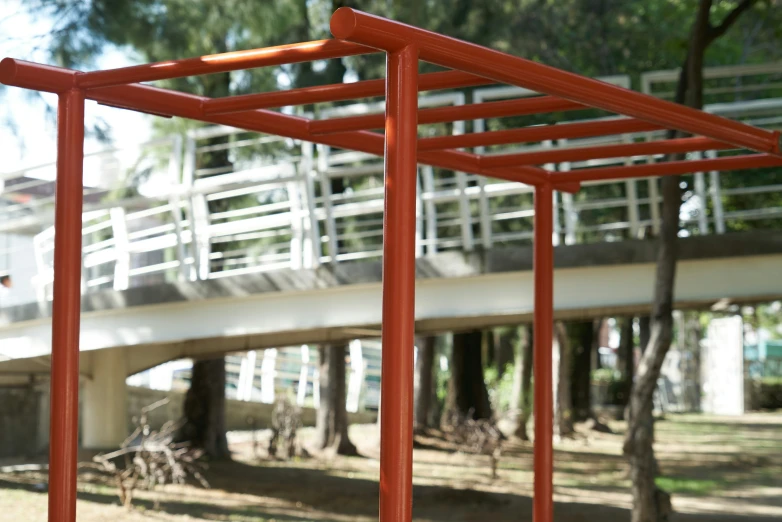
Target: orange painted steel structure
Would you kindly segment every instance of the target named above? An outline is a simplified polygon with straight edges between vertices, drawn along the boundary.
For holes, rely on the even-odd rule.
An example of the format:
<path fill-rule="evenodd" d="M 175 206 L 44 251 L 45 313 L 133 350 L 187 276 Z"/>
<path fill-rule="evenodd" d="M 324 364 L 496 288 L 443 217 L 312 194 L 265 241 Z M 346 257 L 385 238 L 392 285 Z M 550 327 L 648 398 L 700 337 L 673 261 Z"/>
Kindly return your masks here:
<path fill-rule="evenodd" d="M 181 117 L 385 156 L 385 200 L 383 266 L 383 326 L 380 493 L 380 521 L 409 522 L 412 518 L 412 430 L 416 174 L 418 163 L 527 183 L 535 187 L 534 269 L 535 275 L 535 475 L 533 513 L 535 522 L 553 521 L 552 385 L 553 289 L 553 190 L 577 191 L 582 181 L 668 175 L 705 171 L 782 166 L 779 133 L 757 128 L 513 56 L 343 7 L 332 16 L 331 29 L 335 39 L 86 73 L 10 59 L 0 61 L 0 81 L 5 84 L 59 94 L 58 127 L 58 155 L 53 322 L 49 522 L 75 522 L 77 444 L 82 165 L 85 98 L 102 104 L 169 117 Z M 142 82 L 355 55 L 381 51 L 387 54 L 386 81 L 378 80 L 213 99 L 137 84 Z M 417 124 L 583 109 L 597 108 L 627 117 L 620 119 L 418 139 Z M 454 148 L 661 130 L 674 129 L 694 137 L 636 143 L 480 157 Z M 417 110 L 418 91 L 483 85 L 497 82 L 527 88 L 545 96 L 454 107 Z M 549 162 L 726 149 L 747 149 L 752 153 L 711 159 L 588 169 L 557 173 L 533 166 Z M 386 114 L 315 121 L 267 110 L 285 105 L 327 102 L 386 95 Z M 418 75 L 419 59 L 453 70 Z M 384 135 L 370 130 L 384 128 Z"/>

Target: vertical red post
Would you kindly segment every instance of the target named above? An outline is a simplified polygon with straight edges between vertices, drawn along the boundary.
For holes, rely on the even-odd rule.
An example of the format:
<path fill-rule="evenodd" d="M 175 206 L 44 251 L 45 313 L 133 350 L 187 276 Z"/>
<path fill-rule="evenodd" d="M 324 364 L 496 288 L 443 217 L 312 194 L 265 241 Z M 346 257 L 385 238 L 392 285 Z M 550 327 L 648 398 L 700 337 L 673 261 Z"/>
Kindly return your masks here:
<path fill-rule="evenodd" d="M 412 472 L 413 416 L 415 271 L 415 245 L 416 215 L 418 59 L 416 48 L 409 46 L 387 54 L 385 146 L 385 198 L 383 254 L 382 363 L 381 399 L 380 522 L 410 522 L 412 518 Z"/>
<path fill-rule="evenodd" d="M 534 247 L 534 350 L 534 487 L 533 522 L 553 522 L 553 385 L 552 361 L 553 323 L 553 198 L 551 185 L 544 184 L 536 187 L 535 198 Z"/>
<path fill-rule="evenodd" d="M 81 284 L 84 106 L 84 92 L 75 89 L 60 94 L 58 106 L 58 144 L 55 210 L 54 284 L 53 294 L 50 423 L 49 496 L 49 522 L 74 522 L 76 515 L 76 492 L 78 437 L 79 339 Z"/>

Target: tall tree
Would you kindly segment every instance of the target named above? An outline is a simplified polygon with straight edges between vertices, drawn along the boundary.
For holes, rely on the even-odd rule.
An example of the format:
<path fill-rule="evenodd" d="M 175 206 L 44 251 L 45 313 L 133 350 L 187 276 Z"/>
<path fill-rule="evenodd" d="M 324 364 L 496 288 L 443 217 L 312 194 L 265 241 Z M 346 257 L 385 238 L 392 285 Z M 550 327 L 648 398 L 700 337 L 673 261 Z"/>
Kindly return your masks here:
<path fill-rule="evenodd" d="M 566 326 L 562 321 L 555 322 L 555 333 L 556 347 L 558 354 L 558 363 L 555 393 L 556 400 L 555 405 L 555 423 L 557 432 L 560 437 L 566 437 L 572 435 L 574 431 L 574 427 L 572 407 L 571 372 L 571 364 L 572 352 L 571 345 Z"/>
<path fill-rule="evenodd" d="M 319 375 L 320 399 L 316 419 L 317 446 L 321 449 L 328 450 L 343 455 L 357 455 L 357 450 L 354 444 L 349 440 L 348 431 L 349 425 L 346 408 L 346 367 L 345 363 L 346 349 L 345 344 L 332 344 L 319 347 L 320 363 Z"/>
<path fill-rule="evenodd" d="M 198 384 L 189 388 L 184 401 L 184 415 L 186 420 L 181 429 L 178 438 L 204 450 L 206 454 L 213 458 L 221 459 L 231 457 L 225 435 L 226 430 L 225 417 L 225 394 L 226 376 L 224 359 L 220 358 L 203 361 L 195 361 L 192 368 L 191 381 Z"/>
<path fill-rule="evenodd" d="M 532 415 L 533 395 L 532 385 L 534 346 L 532 337 L 533 333 L 532 325 L 522 327 L 523 332 L 516 353 L 514 372 L 518 372 L 514 375 L 513 400 L 511 411 L 518 411 L 517 427 L 514 434 L 522 440 L 526 441 L 530 440 L 527 430 L 527 424 Z"/>
<path fill-rule="evenodd" d="M 427 336 L 419 345 L 418 354 L 416 362 L 415 391 L 415 414 L 414 416 L 416 432 L 424 432 L 430 425 L 431 413 L 435 390 L 434 387 L 434 367 L 436 336 Z"/>
<path fill-rule="evenodd" d="M 630 401 L 628 426 L 623 449 L 630 462 L 633 502 L 632 522 L 656 522 L 668 516 L 670 509 L 670 497 L 655 486 L 657 470 L 653 447 L 653 394 L 665 356 L 670 348 L 673 332 L 673 304 L 676 269 L 681 193 L 678 176 L 667 176 L 662 178 L 663 205 L 651 326 L 650 339 L 638 366 Z M 706 50 L 734 24 L 742 14 L 755 4 L 757 0 L 743 0 L 734 5 L 718 25 L 711 24 L 712 0 L 700 0 L 691 32 L 687 54 L 681 69 L 676 95 L 677 102 L 693 108 L 701 108 L 703 99 L 703 69 Z"/>
<path fill-rule="evenodd" d="M 513 363 L 514 359 L 514 346 L 520 341 L 519 337 L 520 335 L 518 327 L 512 328 L 499 328 L 492 330 L 494 341 L 493 343 L 494 351 L 493 361 L 498 371 L 498 377 L 502 377 L 509 364 Z"/>
<path fill-rule="evenodd" d="M 592 355 L 596 350 L 595 328 L 593 319 L 584 321 L 567 321 L 566 326 L 572 352 L 571 377 L 571 398 L 574 423 L 584 421 L 592 417 L 591 396 L 591 385 Z"/>
<path fill-rule="evenodd" d="M 629 403 L 630 394 L 632 387 L 635 366 L 634 353 L 634 333 L 633 328 L 634 318 L 630 317 L 623 317 L 618 319 L 620 334 L 619 346 L 617 353 L 617 367 L 621 373 L 621 406 L 626 407 Z"/>
<path fill-rule="evenodd" d="M 447 424 L 450 415 L 459 414 L 465 416 L 471 416 L 476 419 L 490 419 L 492 415 L 488 394 L 483 375 L 482 346 L 483 333 L 480 329 L 467 332 L 454 334 L 451 362 L 451 378 L 449 382 L 445 411 Z"/>

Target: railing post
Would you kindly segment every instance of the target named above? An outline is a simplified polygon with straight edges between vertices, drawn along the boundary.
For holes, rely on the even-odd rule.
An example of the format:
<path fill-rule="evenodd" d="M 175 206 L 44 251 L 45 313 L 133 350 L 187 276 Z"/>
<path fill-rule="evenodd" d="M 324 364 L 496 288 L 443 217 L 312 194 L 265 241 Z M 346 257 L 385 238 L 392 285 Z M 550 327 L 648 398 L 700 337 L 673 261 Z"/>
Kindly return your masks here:
<path fill-rule="evenodd" d="M 321 246 L 318 217 L 316 212 L 314 184 L 313 179 L 313 144 L 310 142 L 302 142 L 302 160 L 299 166 L 302 204 L 306 211 L 305 229 L 307 233 L 306 236 L 310 243 L 304 253 L 304 268 L 312 268 L 320 265 L 321 250 Z"/>
<path fill-rule="evenodd" d="M 534 414 L 535 418 L 533 522 L 552 522 L 553 512 L 553 447 L 553 371 L 552 353 L 553 339 L 553 256 L 552 189 L 548 184 L 536 187 L 535 198 L 534 250 L 534 351 Z"/>
<path fill-rule="evenodd" d="M 74 89 L 58 95 L 58 141 L 56 199 L 55 214 L 54 295 L 52 317 L 52 333 L 50 421 L 49 498 L 48 508 L 49 522 L 74 522 L 76 515 L 77 458 L 78 442 L 79 346 L 82 257 L 83 159 L 84 125 L 84 92 Z"/>
<path fill-rule="evenodd" d="M 694 175 L 694 191 L 699 200 L 698 217 L 699 234 L 704 235 L 708 234 L 708 222 L 706 212 L 706 205 L 707 199 L 705 177 L 703 172 L 696 172 Z M 694 153 L 696 159 L 702 159 L 702 154 L 699 152 Z"/>
<path fill-rule="evenodd" d="M 424 256 L 424 211 L 421 182 L 420 176 L 416 175 L 416 205 L 415 209 L 416 219 L 415 246 L 415 254 L 416 258 Z"/>
<path fill-rule="evenodd" d="M 261 372 L 261 402 L 271 404 L 275 402 L 275 387 L 276 363 L 277 349 L 273 348 L 267 348 L 263 353 Z M 253 379 L 254 377 L 255 363 L 253 360 Z"/>
<path fill-rule="evenodd" d="M 328 172 L 329 162 L 330 147 L 323 145 L 317 145 L 318 157 L 317 163 L 321 184 L 321 191 L 324 211 L 325 213 L 326 231 L 328 239 L 330 261 L 333 263 L 338 263 L 338 244 L 335 218 L 333 213 L 332 202 L 331 180 Z"/>
<path fill-rule="evenodd" d="M 387 53 L 385 147 L 385 204 L 383 249 L 382 370 L 381 391 L 380 522 L 412 522 L 413 366 L 415 287 L 415 206 L 416 202 L 417 146 L 418 56 L 416 47 L 409 46 Z"/>
<path fill-rule="evenodd" d="M 301 345 L 301 363 L 299 380 L 297 390 L 297 406 L 304 406 L 308 381 L 309 367 L 310 358 L 309 353 L 309 345 Z M 313 406 L 316 408 L 318 407 L 317 403 Z"/>
<path fill-rule="evenodd" d="M 469 198 L 466 192 L 467 184 L 467 175 L 463 172 L 455 172 L 455 177 L 459 194 L 459 209 L 461 225 L 462 246 L 464 251 L 472 251 L 474 247 L 474 240 L 472 231 L 471 214 Z M 464 134 L 464 121 L 458 121 L 453 123 L 453 134 L 456 135 Z"/>
<path fill-rule="evenodd" d="M 110 216 L 113 236 L 114 238 L 114 247 L 116 255 L 113 286 L 114 290 L 119 291 L 129 288 L 130 254 L 130 244 L 125 209 L 122 207 L 115 207 L 110 209 Z"/>
<path fill-rule="evenodd" d="M 659 191 L 656 177 L 647 177 L 648 197 L 650 211 L 651 227 L 654 236 L 658 236 L 660 232 L 661 222 L 659 203 Z M 642 81 L 644 92 L 649 94 L 651 89 L 648 78 L 644 77 Z M 652 164 L 656 162 L 654 156 L 646 156 L 647 163 Z M 645 138 L 646 141 L 653 141 L 654 137 L 652 133 L 646 133 Z"/>
<path fill-rule="evenodd" d="M 659 203 L 660 198 L 657 180 L 657 177 L 647 178 L 648 190 L 648 199 L 650 207 L 650 215 L 652 223 L 652 231 L 655 236 L 659 235 L 661 225 L 661 221 Z"/>
<path fill-rule="evenodd" d="M 426 241 L 427 245 L 426 254 L 437 254 L 437 227 L 436 204 L 432 198 L 434 194 L 434 175 L 432 166 L 423 166 L 421 172 L 423 187 L 423 191 L 425 214 Z"/>
<path fill-rule="evenodd" d="M 203 194 L 193 194 L 190 199 L 190 215 L 192 239 L 195 254 L 196 278 L 199 280 L 208 280 L 211 269 L 210 250 L 210 237 L 209 233 L 210 217 L 207 200 Z"/>
<path fill-rule="evenodd" d="M 491 247 L 493 242 L 492 235 L 492 224 L 489 203 L 485 188 L 486 184 L 486 179 L 483 175 L 478 177 L 479 197 L 479 225 L 481 233 L 481 243 L 483 250 L 488 251 Z M 485 119 L 477 119 L 473 121 L 473 132 L 477 133 L 485 131 Z M 484 101 L 479 92 L 473 93 L 473 103 L 480 103 Z M 476 147 L 475 153 L 482 154 L 486 151 L 484 147 Z"/>
<path fill-rule="evenodd" d="M 354 413 L 359 411 L 361 390 L 364 377 L 364 370 L 365 366 L 363 357 L 361 340 L 357 339 L 349 342 L 350 366 L 350 371 L 346 401 L 346 411 Z"/>
<path fill-rule="evenodd" d="M 565 225 L 565 245 L 571 245 L 576 243 L 576 237 L 577 215 L 574 206 L 573 194 L 567 193 L 561 193 Z M 557 165 L 557 170 L 561 172 L 567 172 L 571 170 L 571 162 L 564 162 Z M 558 147 L 565 147 L 568 140 L 562 139 L 557 142 Z M 555 233 L 557 232 L 555 227 Z"/>
<path fill-rule="evenodd" d="M 466 192 L 467 184 L 467 173 L 459 171 L 455 173 L 456 180 L 459 193 L 459 207 L 461 226 L 462 245 L 464 251 L 472 251 L 474 248 L 474 237 L 472 227 L 472 215 L 469 198 Z M 457 121 L 453 123 L 453 135 L 460 135 L 465 133 L 465 121 Z M 463 93 L 454 105 L 463 105 L 465 101 Z"/>
<path fill-rule="evenodd" d="M 187 257 L 187 253 L 184 239 L 182 221 L 182 212 L 180 194 L 181 189 L 184 185 L 184 181 L 182 156 L 183 152 L 183 141 L 181 135 L 174 135 L 172 142 L 172 148 L 170 157 L 168 174 L 171 181 L 172 192 L 169 198 L 169 203 L 177 241 L 176 249 L 177 259 L 179 264 L 178 271 L 178 280 L 183 281 L 189 279 L 188 268 L 186 263 Z"/>
<path fill-rule="evenodd" d="M 637 192 L 636 179 L 627 179 L 625 182 L 625 191 L 627 202 L 629 238 L 634 239 L 638 239 L 640 226 L 639 221 L 639 210 Z M 622 136 L 623 143 L 633 143 L 632 135 L 626 134 Z M 626 166 L 631 166 L 634 162 L 632 158 L 627 158 L 624 162 Z"/>
<path fill-rule="evenodd" d="M 187 194 L 187 204 L 186 209 L 188 220 L 188 226 L 190 233 L 190 249 L 193 262 L 188 272 L 188 279 L 194 281 L 198 279 L 198 271 L 199 267 L 198 258 L 198 250 L 194 212 L 192 197 L 192 191 L 195 180 L 196 152 L 195 138 L 191 135 L 187 135 L 184 148 L 184 160 L 182 178 L 182 185 Z"/>
<path fill-rule="evenodd" d="M 716 171 L 710 171 L 710 187 L 709 191 L 711 196 L 714 213 L 714 220 L 715 230 L 717 234 L 724 234 L 726 229 L 725 224 L 723 205 L 721 193 L 720 173 Z M 707 151 L 706 154 L 707 158 L 713 159 L 717 157 L 717 151 Z"/>
<path fill-rule="evenodd" d="M 286 183 L 286 188 L 290 206 L 289 205 L 291 233 L 290 256 L 290 265 L 291 269 L 301 269 L 304 265 L 304 233 L 303 212 L 301 202 L 301 196 L 299 192 L 300 183 L 298 179 L 297 180 Z"/>
<path fill-rule="evenodd" d="M 560 246 L 560 231 L 561 227 L 559 217 L 557 196 L 558 192 L 552 190 L 552 246 Z"/>

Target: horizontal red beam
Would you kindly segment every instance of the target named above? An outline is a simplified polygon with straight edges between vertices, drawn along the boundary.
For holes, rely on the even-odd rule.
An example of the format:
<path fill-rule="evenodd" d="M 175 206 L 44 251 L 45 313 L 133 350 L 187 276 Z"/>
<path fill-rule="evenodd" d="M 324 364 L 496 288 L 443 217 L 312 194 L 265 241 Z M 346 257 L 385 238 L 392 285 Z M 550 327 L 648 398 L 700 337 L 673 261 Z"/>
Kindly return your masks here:
<path fill-rule="evenodd" d="M 552 174 L 552 180 L 561 181 L 580 182 L 602 180 L 635 178 L 656 176 L 677 175 L 699 172 L 737 170 L 744 169 L 782 166 L 782 157 L 764 154 L 750 154 L 709 159 L 673 161 L 639 165 L 584 169 Z"/>
<path fill-rule="evenodd" d="M 356 42 L 390 52 L 411 45 L 416 47 L 422 60 L 452 69 L 461 70 L 510 84 L 585 104 L 597 108 L 650 122 L 664 128 L 670 128 L 696 135 L 702 135 L 742 148 L 781 155 L 780 133 L 766 130 L 670 102 L 597 80 L 585 77 L 477 45 L 344 7 L 336 11 L 331 19 L 331 32 L 337 38 Z"/>
<path fill-rule="evenodd" d="M 567 123 L 498 131 L 491 131 L 459 135 L 453 135 L 419 139 L 419 150 L 437 150 L 457 148 L 544 141 L 545 140 L 570 139 L 660 130 L 659 125 L 636 119 L 617 119 L 611 120 Z"/>
<path fill-rule="evenodd" d="M 334 84 L 293 89 L 277 92 L 271 92 L 228 97 L 209 100 L 204 105 L 204 112 L 209 115 L 230 113 L 250 110 L 317 103 L 339 101 L 363 98 L 385 96 L 385 79 L 361 81 L 347 84 Z M 443 89 L 460 88 L 491 84 L 496 83 L 491 80 L 460 71 L 445 71 L 419 75 L 418 92 Z M 344 129 L 347 130 L 360 130 L 383 127 L 383 119 L 381 115 L 381 125 L 377 127 L 364 127 L 360 129 Z"/>
<path fill-rule="evenodd" d="M 514 166 L 519 165 L 539 165 L 550 163 L 572 162 L 606 158 L 618 158 L 659 154 L 670 154 L 700 151 L 730 149 L 734 147 L 709 138 L 699 137 L 695 137 L 635 143 L 628 143 L 586 147 L 570 148 L 559 148 L 541 151 L 481 157 L 480 163 L 483 167 L 490 168 Z"/>
<path fill-rule="evenodd" d="M 77 74 L 76 86 L 87 89 L 184 77 L 195 75 L 220 73 L 229 71 L 343 57 L 377 52 L 377 50 L 353 43 L 337 40 L 320 40 L 252 50 L 232 52 L 187 59 L 169 61 Z"/>
<path fill-rule="evenodd" d="M 128 84 L 86 91 L 86 97 L 99 103 L 127 109 L 163 115 L 180 117 L 323 144 L 339 148 L 364 152 L 382 157 L 384 153 L 384 138 L 381 134 L 365 131 L 348 132 L 319 136 L 312 135 L 309 130 L 310 120 L 273 111 L 259 110 L 227 115 L 206 116 L 201 108 L 209 98 L 138 84 Z M 534 167 L 520 167 L 501 169 L 484 169 L 480 167 L 478 155 L 455 151 L 432 151 L 419 153 L 418 158 L 422 163 L 442 168 L 467 171 L 533 185 L 538 185 L 550 182 L 550 175 L 547 171 Z M 61 92 L 72 88 L 76 76 L 80 74 L 76 71 L 5 58 L 0 66 L 0 82 L 7 85 Z M 573 192 L 578 190 L 578 183 L 564 182 L 555 186 L 557 190 Z M 43 78 L 39 84 L 36 80 L 39 72 Z"/>
<path fill-rule="evenodd" d="M 583 104 L 548 96 L 490 102 L 455 106 L 441 107 L 419 110 L 418 124 L 429 124 L 487 118 L 524 115 L 575 110 L 587 108 Z M 315 134 L 321 134 L 354 130 L 381 129 L 384 124 L 384 114 L 379 114 L 366 115 L 313 121 L 309 129 Z"/>

